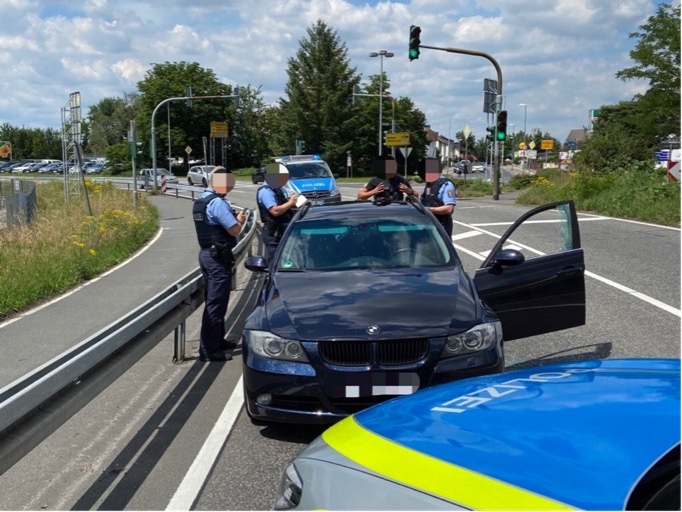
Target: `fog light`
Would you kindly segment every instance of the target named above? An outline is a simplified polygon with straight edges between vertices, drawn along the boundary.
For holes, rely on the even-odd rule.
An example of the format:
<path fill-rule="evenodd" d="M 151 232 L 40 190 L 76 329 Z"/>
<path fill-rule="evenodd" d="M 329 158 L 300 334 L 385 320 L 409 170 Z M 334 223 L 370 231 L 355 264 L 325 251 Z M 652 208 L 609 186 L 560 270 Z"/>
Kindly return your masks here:
<path fill-rule="evenodd" d="M 272 401 L 272 395 L 268 393 L 264 393 L 266 394 L 259 395 L 256 399 L 256 403 L 260 405 L 266 405 L 271 403 Z"/>

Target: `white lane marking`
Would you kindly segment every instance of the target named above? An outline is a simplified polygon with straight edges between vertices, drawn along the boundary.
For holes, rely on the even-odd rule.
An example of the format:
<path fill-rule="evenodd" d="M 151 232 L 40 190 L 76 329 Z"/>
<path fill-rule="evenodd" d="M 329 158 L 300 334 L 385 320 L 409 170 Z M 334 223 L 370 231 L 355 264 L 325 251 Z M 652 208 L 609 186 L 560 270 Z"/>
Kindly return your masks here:
<path fill-rule="evenodd" d="M 0 329 L 30 315 L 40 311 L 40 310 L 68 297 L 89 285 L 94 283 L 107 276 L 126 265 L 148 250 L 160 237 L 164 231 L 164 227 L 161 227 L 155 237 L 136 253 L 132 256 L 123 262 L 100 275 L 53 299 L 41 305 L 27 311 L 15 317 L 0 324 Z"/>
<path fill-rule="evenodd" d="M 611 280 L 586 270 L 585 275 L 632 296 L 650 304 L 676 316 L 682 318 L 682 310 L 673 306 L 667 304 L 654 298 Z M 454 243 L 456 251 L 460 251 L 473 257 L 481 261 L 485 260 L 490 251 L 485 251 L 480 254 L 476 253 Z M 524 245 L 516 243 L 510 239 L 507 241 L 511 244 L 517 244 L 513 247 L 517 249 L 522 248 L 538 255 L 545 255 L 545 253 Z M 481 233 L 489 235 L 494 238 L 501 239 L 500 235 L 478 228 Z M 456 224 L 470 228 L 473 226 L 455 220 Z"/>
<path fill-rule="evenodd" d="M 479 231 L 470 231 L 452 235 L 452 240 L 455 241 L 476 236 L 483 234 Z"/>
<path fill-rule="evenodd" d="M 209 473 L 213 467 L 234 425 L 241 410 L 244 401 L 243 388 L 243 377 L 240 378 L 224 409 L 177 490 L 165 510 L 180 511 L 186 511 L 190 510 L 207 479 Z"/>

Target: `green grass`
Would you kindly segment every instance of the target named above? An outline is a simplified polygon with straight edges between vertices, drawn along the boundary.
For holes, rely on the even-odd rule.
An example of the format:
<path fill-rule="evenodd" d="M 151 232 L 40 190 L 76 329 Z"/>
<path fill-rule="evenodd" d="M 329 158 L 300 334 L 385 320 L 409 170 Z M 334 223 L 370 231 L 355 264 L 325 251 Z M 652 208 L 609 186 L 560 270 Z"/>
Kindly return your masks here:
<path fill-rule="evenodd" d="M 64 292 L 112 267 L 125 259 L 153 236 L 159 226 L 158 212 L 143 195 L 139 196 L 138 208 L 134 211 L 130 193 L 116 188 L 110 183 L 94 182 L 87 180 L 87 184 L 93 215 L 88 215 L 84 193 L 65 204 L 63 182 L 39 182 L 37 188 L 37 215 L 27 226 L 0 231 L 0 320 L 36 302 Z"/>
<path fill-rule="evenodd" d="M 521 204 L 538 205 L 572 198 L 578 210 L 672 226 L 680 226 L 680 183 L 666 179 L 666 169 L 652 169 L 648 166 L 634 165 L 615 173 L 598 174 L 582 172 L 572 172 L 553 170 L 541 171 L 533 176 L 518 176 L 511 180 L 510 185 L 518 189 L 523 189 L 517 201 Z"/>

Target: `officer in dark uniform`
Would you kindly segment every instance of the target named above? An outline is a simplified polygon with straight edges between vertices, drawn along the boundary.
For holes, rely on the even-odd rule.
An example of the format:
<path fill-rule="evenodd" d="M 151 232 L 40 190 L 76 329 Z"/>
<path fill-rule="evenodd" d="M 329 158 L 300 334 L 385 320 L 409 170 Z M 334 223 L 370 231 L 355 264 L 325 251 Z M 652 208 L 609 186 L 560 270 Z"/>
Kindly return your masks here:
<path fill-rule="evenodd" d="M 259 212 L 263 225 L 261 236 L 266 252 L 266 256 L 269 260 L 273 257 L 280 240 L 293 216 L 298 195 L 293 194 L 288 198 L 283 188 L 289 178 L 288 170 L 284 164 L 273 163 L 266 167 L 265 184 L 257 189 L 257 203 Z"/>
<path fill-rule="evenodd" d="M 233 266 L 233 249 L 237 242 L 237 238 L 245 221 L 245 215 L 243 211 L 235 216 L 229 203 L 224 196 L 234 188 L 235 181 L 234 176 L 223 167 L 219 166 L 213 169 L 210 175 L 210 185 L 193 204 L 193 218 L 200 247 L 199 262 L 205 284 L 205 299 L 200 338 L 200 360 L 205 361 L 228 361 L 233 357 L 221 351 L 230 347 L 225 338 L 225 319 L 230 295 Z"/>
<path fill-rule="evenodd" d="M 404 200 L 405 196 L 416 196 L 416 192 L 412 188 L 408 180 L 397 174 L 397 163 L 393 157 L 387 155 L 373 161 L 373 177 L 369 180 L 367 184 L 358 191 L 357 198 L 362 200 L 372 198 L 379 203 L 388 203 L 392 201 L 399 201 Z"/>
<path fill-rule="evenodd" d="M 420 177 L 425 181 L 425 188 L 420 198 L 423 205 L 427 207 L 441 224 L 450 238 L 452 236 L 453 228 L 452 214 L 456 204 L 456 191 L 453 183 L 449 180 L 441 175 L 440 164 L 436 158 L 426 158 L 420 163 L 419 170 Z"/>

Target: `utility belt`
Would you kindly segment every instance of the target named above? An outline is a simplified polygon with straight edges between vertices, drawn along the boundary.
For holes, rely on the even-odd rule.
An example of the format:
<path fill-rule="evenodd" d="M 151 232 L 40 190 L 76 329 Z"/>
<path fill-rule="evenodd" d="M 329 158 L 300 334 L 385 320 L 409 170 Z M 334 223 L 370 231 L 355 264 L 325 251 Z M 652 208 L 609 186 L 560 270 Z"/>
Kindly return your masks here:
<path fill-rule="evenodd" d="M 265 223 L 264 226 L 270 236 L 277 239 L 281 238 L 281 237 L 286 229 L 287 224 L 279 222 L 270 221 Z"/>
<path fill-rule="evenodd" d="M 221 244 L 215 243 L 207 247 L 204 247 L 214 259 L 225 262 L 230 264 L 234 262 L 234 256 L 231 247 L 227 244 Z"/>

